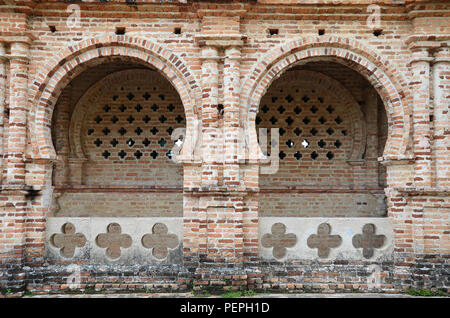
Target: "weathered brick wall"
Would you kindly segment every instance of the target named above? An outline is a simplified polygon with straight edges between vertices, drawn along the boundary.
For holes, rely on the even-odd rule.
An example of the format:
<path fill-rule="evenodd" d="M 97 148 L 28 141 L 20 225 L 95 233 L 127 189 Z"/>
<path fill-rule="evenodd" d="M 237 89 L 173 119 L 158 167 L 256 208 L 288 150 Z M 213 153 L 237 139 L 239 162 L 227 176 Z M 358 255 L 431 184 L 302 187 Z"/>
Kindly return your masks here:
<path fill-rule="evenodd" d="M 101 189 L 90 188 L 86 189 L 74 190 L 69 191 L 59 190 L 56 196 L 56 206 L 52 211 L 53 215 L 58 216 L 70 216 L 75 217 L 98 216 L 108 217 L 131 216 L 139 217 L 150 216 L 154 217 L 159 216 L 167 217 L 172 216 L 182 217 L 183 213 L 183 197 L 181 189 L 165 190 L 158 189 L 147 191 L 143 189 L 130 190 L 125 188 L 120 189 Z"/>
<path fill-rule="evenodd" d="M 45 267 L 46 219 L 51 216 L 183 216 L 183 270 L 169 266 L 152 273 L 131 267 L 110 266 L 108 275 L 94 265 L 83 267 L 83 284 L 113 284 L 117 287 L 143 286 L 152 280 L 154 288 L 187 288 L 190 284 L 223 288 L 230 279 L 235 287 L 351 290 L 357 285 L 366 290 L 369 262 L 319 263 L 295 262 L 291 264 L 259 262 L 258 216 L 384 216 L 384 195 L 387 203 L 387 217 L 393 224 L 394 262 L 377 263 L 386 279 L 383 291 L 398 290 L 413 286 L 448 288 L 448 223 L 446 217 L 448 206 L 448 59 L 449 9 L 447 4 L 430 0 L 396 2 L 376 0 L 381 18 L 379 26 L 374 26 L 369 6 L 374 1 L 332 0 L 314 1 L 260 0 L 255 3 L 139 3 L 131 6 L 123 1 L 77 3 L 81 16 L 80 25 L 71 25 L 66 2 L 20 3 L 11 8 L 0 4 L 0 81 L 2 184 L 0 197 L 1 285 L 50 291 L 61 287 L 69 274 L 64 266 Z M 329 122 L 327 110 L 308 114 L 312 122 L 300 124 L 320 156 L 313 160 L 308 152 L 298 161 L 307 162 L 306 166 L 298 165 L 285 138 L 289 134 L 296 147 L 303 139 L 290 131 L 280 138 L 286 157 L 280 161 L 279 175 L 263 175 L 262 154 L 257 142 L 256 121 L 265 102 L 282 82 L 288 88 L 296 82 L 287 74 L 301 70 L 322 73 L 338 82 L 353 98 L 362 115 L 361 121 L 353 121 L 346 109 L 340 108 L 342 125 L 366 123 L 366 146 L 350 164 L 343 162 L 358 134 L 338 137 L 342 146 L 324 150 L 317 144 L 322 138 L 328 146 L 336 141 L 321 131 L 320 114 Z M 157 160 L 157 169 L 148 168 L 154 161 L 144 149 L 141 160 L 134 156 L 143 135 L 117 136 L 122 143 L 133 137 L 133 157 L 127 157 L 130 165 L 117 158 L 108 136 L 98 130 L 88 135 L 89 126 L 97 127 L 96 116 L 117 116 L 131 130 L 137 130 L 140 111 L 125 115 L 113 106 L 106 114 L 103 108 L 110 94 L 103 94 L 97 103 L 88 104 L 86 121 L 80 121 L 80 147 L 86 150 L 88 161 L 81 157 L 69 159 L 75 148 L 70 139 L 70 123 L 84 94 L 109 73 L 148 68 L 163 75 L 168 80 L 157 89 L 164 92 L 166 101 L 158 100 L 158 116 L 149 115 L 153 121 L 164 115 L 168 120 L 154 123 L 160 132 L 169 128 L 170 112 L 161 111 L 169 100 L 185 118 L 186 136 L 178 165 Z M 244 141 L 248 157 L 239 162 L 237 140 Z M 137 83 L 130 81 L 122 84 L 137 97 Z M 231 270 L 211 268 L 211 261 L 226 267 L 229 256 Z M 305 127 L 313 122 L 317 127 L 317 138 Z M 150 141 L 162 152 L 169 150 L 157 144 L 158 138 Z M 331 92 L 319 85 L 325 100 Z M 305 111 L 291 116 L 295 124 Z M 294 111 L 286 102 L 284 114 Z M 137 118 L 131 123 L 125 121 L 129 115 Z M 108 89 L 121 91 L 119 86 L 111 85 Z M 111 154 L 107 159 L 101 155 L 105 150 Z M 93 143 L 102 137 L 100 148 Z M 270 114 L 284 115 L 272 109 Z M 332 150 L 334 158 L 325 157 Z M 241 127 L 245 136 L 237 135 Z"/>
<path fill-rule="evenodd" d="M 407 284 L 417 288 L 429 288 L 435 286 L 448 287 L 449 256 L 448 233 L 448 193 L 444 191 L 430 191 L 424 195 L 423 189 L 407 188 L 392 198 L 393 205 L 390 211 L 395 224 L 394 232 L 396 243 L 396 258 L 394 272 L 397 283 Z"/>
<path fill-rule="evenodd" d="M 68 100 L 59 100 L 53 121 L 53 139 L 59 160 L 55 168 L 54 184 L 58 185 L 53 214 L 60 216 L 182 216 L 182 166 L 174 163 L 171 159 L 175 140 L 171 138 L 174 130 L 184 128 L 185 119 L 183 107 L 177 93 L 170 84 L 157 72 L 138 68 L 133 64 L 117 63 L 116 67 L 110 64 L 97 67 L 95 72 L 79 75 L 63 94 Z M 75 168 L 81 179 L 73 180 L 74 168 L 71 161 L 84 158 L 82 166 Z M 143 185 L 154 187 L 154 193 L 142 192 Z M 70 190 L 74 185 L 79 186 L 77 190 Z M 132 70 L 120 70 L 128 67 Z M 165 187 L 162 193 L 157 191 Z M 134 189 L 125 189 L 131 187 L 139 187 Z"/>
<path fill-rule="evenodd" d="M 279 128 L 279 143 L 278 150 L 279 166 L 275 173 L 264 175 L 263 171 L 259 181 L 264 195 L 260 200 L 259 215 L 270 216 L 382 216 L 386 213 L 383 192 L 379 184 L 378 146 L 384 148 L 384 144 L 380 145 L 378 134 L 380 127 L 376 118 L 372 120 L 373 110 L 367 110 L 363 107 L 376 107 L 375 114 L 378 110 L 377 96 L 371 96 L 376 100 L 372 101 L 364 95 L 368 85 L 362 78 L 338 64 L 332 65 L 317 62 L 308 68 L 318 71 L 300 70 L 292 70 L 273 83 L 261 101 L 259 112 L 256 120 L 260 142 L 264 131 L 260 128 L 267 129 L 267 140 L 272 140 L 270 129 Z M 262 145 L 263 149 L 271 155 L 272 149 L 268 142 Z M 292 187 L 298 187 L 297 191 L 291 191 Z M 351 163 L 358 162 L 358 167 Z M 375 139 L 367 139 L 373 135 Z M 339 82 L 332 79 L 339 78 Z M 381 137 L 387 133 L 380 133 Z"/>
<path fill-rule="evenodd" d="M 348 193 L 339 192 L 330 194 L 331 190 L 326 193 L 321 193 L 317 190 L 310 190 L 310 193 L 304 190 L 290 191 L 281 191 L 267 190 L 261 189 L 261 198 L 259 202 L 259 216 L 291 216 L 299 217 L 303 216 L 330 217 L 339 217 L 386 216 L 385 196 L 382 192 L 378 191 L 370 193 L 362 193 L 347 191 Z"/>

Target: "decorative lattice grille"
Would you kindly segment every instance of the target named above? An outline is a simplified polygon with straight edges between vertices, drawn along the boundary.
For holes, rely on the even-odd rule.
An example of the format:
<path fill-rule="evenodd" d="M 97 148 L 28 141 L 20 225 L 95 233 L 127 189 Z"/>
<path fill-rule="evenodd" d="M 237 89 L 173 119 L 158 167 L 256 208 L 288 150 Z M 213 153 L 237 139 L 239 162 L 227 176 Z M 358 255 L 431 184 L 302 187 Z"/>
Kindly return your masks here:
<path fill-rule="evenodd" d="M 100 161 L 105 160 L 121 161 L 164 162 L 171 158 L 174 143 L 171 139 L 172 132 L 177 128 L 183 128 L 185 124 L 184 112 L 179 98 L 159 83 L 147 83 L 137 80 L 132 80 L 123 83 L 102 98 L 88 117 L 85 127 L 84 145 L 90 160 Z"/>
<path fill-rule="evenodd" d="M 329 88 L 330 83 L 319 83 L 315 80 L 310 78 L 312 72 L 291 71 L 273 83 L 261 101 L 259 113 L 256 118 L 256 122 L 258 133 L 260 128 L 266 128 L 269 135 L 271 128 L 279 128 L 279 155 L 280 163 L 279 172 L 274 175 L 261 177 L 263 182 L 271 180 L 268 184 L 274 185 L 278 183 L 291 184 L 306 183 L 313 184 L 322 182 L 328 173 L 337 177 L 332 183 L 348 181 L 349 167 L 346 163 L 352 146 L 351 123 L 350 111 L 335 92 L 330 93 Z M 269 146 L 262 151 L 270 156 L 270 141 Z M 271 140 L 270 135 L 266 140 Z"/>
<path fill-rule="evenodd" d="M 95 185 L 129 185 L 178 186 L 182 184 L 182 166 L 170 160 L 179 147 L 182 143 L 181 139 L 172 140 L 171 136 L 177 128 L 185 128 L 185 121 L 184 109 L 179 95 L 170 83 L 158 73 L 150 70 L 127 70 L 114 73 L 108 76 L 98 84 L 88 90 L 77 105 L 75 111 L 77 119 L 71 125 L 71 139 L 78 156 L 83 155 L 87 160 L 83 165 L 83 179 L 86 184 Z"/>

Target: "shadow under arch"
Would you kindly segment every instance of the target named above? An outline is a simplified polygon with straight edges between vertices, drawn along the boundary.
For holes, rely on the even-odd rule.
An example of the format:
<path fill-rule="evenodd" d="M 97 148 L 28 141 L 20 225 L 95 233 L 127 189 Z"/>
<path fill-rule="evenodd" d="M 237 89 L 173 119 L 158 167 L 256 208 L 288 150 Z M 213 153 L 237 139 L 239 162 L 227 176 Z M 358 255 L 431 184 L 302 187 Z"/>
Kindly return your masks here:
<path fill-rule="evenodd" d="M 258 112 L 260 100 L 275 79 L 281 76 L 284 72 L 292 67 L 314 61 L 326 61 L 335 62 L 346 66 L 362 74 L 376 90 L 383 101 L 386 110 L 388 121 L 388 136 L 383 157 L 396 160 L 406 157 L 410 131 L 410 111 L 408 107 L 410 95 L 402 89 L 407 86 L 405 82 L 397 73 L 391 65 L 380 56 L 356 41 L 349 39 L 333 36 L 326 37 L 313 37 L 297 40 L 282 44 L 266 53 L 261 57 L 244 82 L 241 98 L 241 103 L 243 107 L 241 118 L 247 132 L 249 159 L 254 162 L 265 158 L 258 144 L 256 130 L 255 118 Z"/>
<path fill-rule="evenodd" d="M 132 59 L 157 70 L 173 85 L 180 97 L 185 111 L 186 121 L 186 129 L 185 144 L 189 145 L 194 144 L 197 138 L 198 122 L 198 107 L 201 96 L 200 90 L 196 80 L 189 69 L 182 60 L 169 50 L 157 44 L 145 39 L 120 35 L 93 38 L 85 40 L 54 55 L 38 73 L 32 83 L 28 102 L 31 106 L 28 124 L 29 131 L 34 132 L 31 136 L 32 150 L 31 156 L 35 160 L 56 160 L 56 155 L 51 136 L 51 121 L 54 108 L 61 92 L 68 83 L 79 74 L 88 68 L 102 63 L 109 58 L 118 57 Z M 192 149 L 184 146 L 178 158 L 179 161 L 189 160 L 193 157 Z"/>

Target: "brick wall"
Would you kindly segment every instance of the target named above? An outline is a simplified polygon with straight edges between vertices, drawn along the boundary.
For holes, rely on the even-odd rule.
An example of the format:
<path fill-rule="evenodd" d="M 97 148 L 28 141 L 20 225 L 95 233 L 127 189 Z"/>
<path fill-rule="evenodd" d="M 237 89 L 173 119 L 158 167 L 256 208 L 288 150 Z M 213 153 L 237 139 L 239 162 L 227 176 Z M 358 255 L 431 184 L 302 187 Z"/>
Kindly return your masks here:
<path fill-rule="evenodd" d="M 35 5 L 16 4 L 13 11 L 0 4 L 0 75 L 2 186 L 0 197 L 0 248 L 2 269 L 0 279 L 1 288 L 57 291 L 71 274 L 65 266 L 45 266 L 46 222 L 47 217 L 144 217 L 183 216 L 183 269 L 173 266 L 155 268 L 154 274 L 128 265 L 108 267 L 112 273 L 107 275 L 94 265 L 82 267 L 83 286 L 96 283 L 128 288 L 157 280 L 153 288 L 218 287 L 230 284 L 235 288 L 268 288 L 346 290 L 366 287 L 369 262 L 289 263 L 259 261 L 259 216 L 386 217 L 392 223 L 393 261 L 378 263 L 387 279 L 383 291 L 401 290 L 413 286 L 448 289 L 448 223 L 445 215 L 448 208 L 448 148 L 445 143 L 447 135 L 449 10 L 445 4 L 433 0 L 400 2 L 378 1 L 381 17 L 378 33 L 368 22 L 370 1 L 314 1 L 298 3 L 281 0 L 266 0 L 255 3 L 138 3 L 138 10 L 122 1 L 80 3 L 81 25 L 69 25 L 66 2 L 41 2 Z M 264 164 L 255 129 L 263 126 L 286 129 L 280 137 L 280 168 L 277 174 L 263 175 Z M 179 165 L 163 159 L 169 150 L 169 128 L 187 128 Z M 238 162 L 238 141 L 243 141 L 248 157 Z M 210 266 L 213 258 L 226 267 L 229 256 L 231 270 Z M 319 98 L 332 101 L 332 113 L 322 106 Z M 157 87 L 147 101 L 139 92 Z M 121 72 L 128 73 L 115 81 L 107 79 Z M 302 90 L 316 90 L 303 100 Z M 299 85 L 296 74 L 308 72 Z M 304 138 L 310 146 L 298 149 Z M 125 35 L 116 35 L 118 28 L 124 28 Z M 303 109 L 296 115 L 294 103 Z M 313 99 L 319 110 L 311 111 Z M 245 136 L 236 137 L 240 127 Z M 125 274 L 132 277 L 120 284 Z M 143 122 L 146 111 L 151 120 Z M 128 131 L 122 136 L 119 131 L 122 127 Z M 158 143 L 162 138 L 168 143 L 162 146 Z M 213 150 L 221 156 L 209 157 Z M 178 124 L 177 114 L 185 118 Z M 118 108 L 124 103 L 127 113 Z M 127 157 L 119 158 L 120 149 Z M 110 144 L 114 137 L 120 144 Z M 109 123 L 115 115 L 119 121 Z M 335 130 L 327 134 L 325 127 Z"/>
<path fill-rule="evenodd" d="M 158 72 L 147 69 L 137 68 L 135 64 L 117 63 L 115 67 L 109 63 L 100 65 L 95 70 L 80 74 L 63 94 L 69 98 L 66 102 L 59 100 L 53 123 L 53 140 L 60 160 L 55 168 L 54 183 L 58 185 L 58 196 L 55 200 L 57 208 L 52 211 L 59 216 L 182 216 L 182 166 L 174 163 L 171 158 L 177 154 L 173 152 L 176 139 L 172 140 L 174 130 L 184 128 L 185 120 L 184 111 L 180 100 L 175 90 Z M 82 165 L 75 168 L 71 162 L 76 159 L 83 159 Z M 143 187 L 153 187 L 153 193 L 143 192 Z M 79 181 L 73 178 L 74 168 L 80 176 Z M 79 186 L 77 190 L 69 189 L 74 186 Z"/>
<path fill-rule="evenodd" d="M 274 82 L 262 99 L 256 120 L 260 141 L 264 132 L 261 128 L 267 129 L 267 142 L 262 145 L 264 151 L 279 158 L 279 167 L 275 173 L 265 175 L 261 170 L 260 185 L 264 195 L 260 200 L 260 216 L 381 216 L 386 214 L 382 188 L 378 184 L 378 179 L 385 183 L 378 174 L 379 165 L 377 159 L 379 154 L 378 145 L 383 142 L 378 140 L 379 126 L 375 117 L 375 123 L 369 126 L 368 111 L 363 116 L 362 105 L 378 107 L 376 99 L 372 105 L 364 94 L 367 84 L 364 79 L 338 64 L 317 63 L 306 64 L 304 69 L 314 69 L 318 71 L 300 70 L 291 70 Z M 270 129 L 279 128 L 279 140 L 278 153 L 271 154 Z M 371 148 L 366 135 L 375 135 L 376 148 Z M 352 163 L 359 160 L 357 167 Z M 328 74 L 340 80 L 333 80 Z"/>

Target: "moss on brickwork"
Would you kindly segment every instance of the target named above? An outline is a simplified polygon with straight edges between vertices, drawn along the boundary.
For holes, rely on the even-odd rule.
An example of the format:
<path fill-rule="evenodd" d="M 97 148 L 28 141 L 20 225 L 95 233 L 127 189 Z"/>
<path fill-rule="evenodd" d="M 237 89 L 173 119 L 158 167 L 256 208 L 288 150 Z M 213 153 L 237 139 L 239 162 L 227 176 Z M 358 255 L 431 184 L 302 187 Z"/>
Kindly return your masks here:
<path fill-rule="evenodd" d="M 430 297 L 433 296 L 448 296 L 448 292 L 447 294 L 446 291 L 442 290 L 438 290 L 418 289 L 414 289 L 410 288 L 406 291 L 409 295 L 416 296 Z"/>

